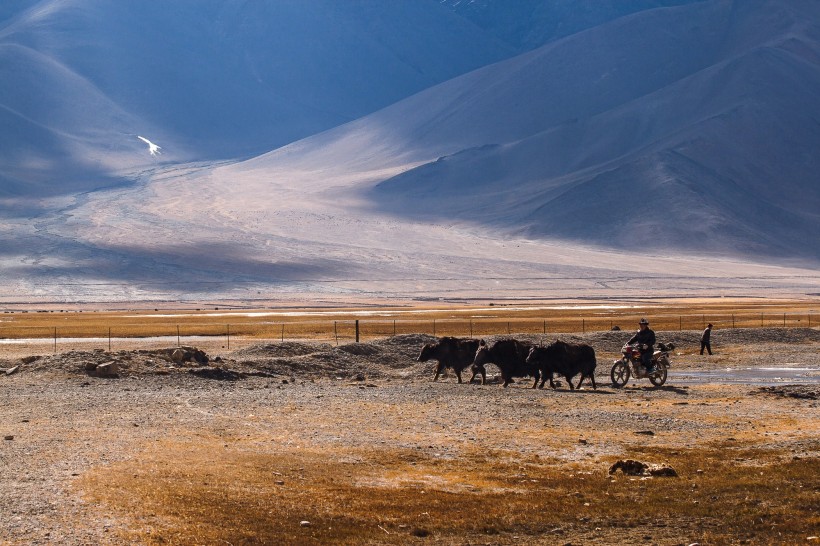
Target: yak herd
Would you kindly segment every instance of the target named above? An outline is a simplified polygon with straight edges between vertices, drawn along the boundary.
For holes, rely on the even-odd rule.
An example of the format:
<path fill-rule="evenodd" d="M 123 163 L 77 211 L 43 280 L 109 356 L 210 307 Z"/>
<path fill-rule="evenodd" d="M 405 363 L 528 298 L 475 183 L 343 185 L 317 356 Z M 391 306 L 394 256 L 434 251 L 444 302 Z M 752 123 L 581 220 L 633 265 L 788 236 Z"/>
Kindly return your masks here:
<path fill-rule="evenodd" d="M 486 381 L 486 364 L 494 364 L 499 368 L 504 388 L 516 377 L 535 377 L 532 387 L 543 388 L 548 378 L 551 387 L 556 388 L 552 378 L 555 374 L 565 377 L 571 390 L 579 387 L 585 378 L 589 378 L 594 389 L 597 389 L 594 376 L 596 361 L 594 349 L 587 344 L 571 344 L 558 340 L 546 346 L 539 346 L 513 339 L 502 339 L 488 346 L 483 340 L 442 337 L 437 342 L 424 345 L 418 358 L 421 363 L 430 360 L 437 360 L 434 382 L 446 368 L 453 369 L 460 384 L 462 380 L 462 373 L 467 367 L 471 367 L 470 383 L 480 374 L 484 385 Z M 573 387 L 572 378 L 580 374 L 578 384 Z"/>

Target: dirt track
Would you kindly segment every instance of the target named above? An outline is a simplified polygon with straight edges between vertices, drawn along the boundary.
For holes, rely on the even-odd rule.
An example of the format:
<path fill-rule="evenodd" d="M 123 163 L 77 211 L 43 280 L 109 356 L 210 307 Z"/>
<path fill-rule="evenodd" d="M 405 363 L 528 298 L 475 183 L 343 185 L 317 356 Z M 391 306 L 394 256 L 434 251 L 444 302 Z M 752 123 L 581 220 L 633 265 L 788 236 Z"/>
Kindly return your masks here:
<path fill-rule="evenodd" d="M 667 387 L 653 390 L 645 380 L 614 390 L 607 381 L 609 365 L 627 334 L 608 332 L 561 338 L 587 340 L 599 354 L 598 391 L 532 390 L 525 379 L 504 390 L 497 385 L 456 384 L 453 374 L 431 383 L 433 362 L 419 363 L 414 359 L 429 336 L 399 336 L 374 343 L 342 346 L 270 343 L 220 355 L 204 366 L 194 362 L 173 363 L 169 351 L 79 352 L 45 356 L 24 364 L 15 358 L 0 362 L 0 368 L 20 367 L 12 375 L 0 376 L 0 434 L 5 438 L 0 445 L 0 543 L 19 544 L 159 543 L 150 534 L 174 526 L 173 518 L 155 510 L 140 514 L 127 500 L 100 493 L 100 483 L 116 483 L 118 476 L 142 473 L 144 461 L 167 461 L 172 453 L 177 462 L 206 465 L 249 454 L 301 458 L 319 457 L 331 464 L 354 463 L 369 472 L 357 478 L 357 488 L 425 488 L 451 494 L 473 495 L 483 486 L 469 481 L 470 468 L 461 467 L 458 479 L 428 473 L 412 476 L 410 466 L 401 476 L 379 473 L 376 461 L 393 453 L 411 453 L 421 461 L 446 462 L 456 468 L 477 453 L 499 453 L 507 462 L 536 460 L 554 468 L 565 464 L 576 472 L 604 475 L 613 461 L 642 452 L 664 452 L 721 446 L 774 451 L 782 458 L 820 459 L 819 385 L 761 387 L 745 385 L 675 385 L 675 370 L 768 365 L 820 367 L 820 331 L 805 329 L 752 329 L 715 332 L 715 357 L 695 355 L 697 331 L 659 337 L 678 345 Z M 495 532 L 490 539 L 477 530 L 455 535 L 439 532 L 426 536 L 427 543 L 626 543 L 691 544 L 721 526 L 717 515 L 694 524 L 680 521 L 622 527 L 598 520 L 591 516 L 559 525 L 549 520 L 535 530 Z M 411 524 L 378 522 L 385 536 L 360 543 L 400 543 L 430 515 L 408 513 Z M 118 378 L 101 378 L 86 369 L 112 360 L 119 364 Z M 302 534 L 305 543 L 346 542 L 311 531 Z M 297 524 L 308 515 L 291 514 Z M 238 542 L 264 543 L 259 537 Z"/>

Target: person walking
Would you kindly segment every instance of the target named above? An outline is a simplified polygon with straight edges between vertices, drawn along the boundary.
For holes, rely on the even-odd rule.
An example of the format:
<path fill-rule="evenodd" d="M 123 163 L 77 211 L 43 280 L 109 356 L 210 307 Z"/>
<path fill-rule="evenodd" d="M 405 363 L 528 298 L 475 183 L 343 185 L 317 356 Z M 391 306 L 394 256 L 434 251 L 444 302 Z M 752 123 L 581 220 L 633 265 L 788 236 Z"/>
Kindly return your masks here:
<path fill-rule="evenodd" d="M 713 355 L 710 341 L 711 335 L 711 331 L 713 326 L 710 322 L 706 328 L 703 332 L 700 341 L 701 345 L 700 350 L 700 355 L 704 355 L 704 349 L 706 349 L 709 355 Z"/>

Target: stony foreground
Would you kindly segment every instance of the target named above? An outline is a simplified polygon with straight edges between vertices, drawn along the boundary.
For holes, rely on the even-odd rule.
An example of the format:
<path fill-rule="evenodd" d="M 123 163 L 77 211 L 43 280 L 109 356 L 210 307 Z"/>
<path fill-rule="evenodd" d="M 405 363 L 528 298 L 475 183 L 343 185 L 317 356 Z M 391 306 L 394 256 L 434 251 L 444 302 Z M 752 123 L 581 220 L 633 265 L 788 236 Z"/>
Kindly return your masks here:
<path fill-rule="evenodd" d="M 373 343 L 336 346 L 289 343 L 264 344 L 203 359 L 192 350 L 77 352 L 0 362 L 7 375 L 0 376 L 0 544 L 244 543 L 444 544 L 723 543 L 768 543 L 775 534 L 748 526 L 725 532 L 720 512 L 727 500 L 698 493 L 717 484 L 699 483 L 724 458 L 770 475 L 786 464 L 816 465 L 820 457 L 819 385 L 676 385 L 673 367 L 667 386 L 655 390 L 644 380 L 616 390 L 608 382 L 609 363 L 616 357 L 625 334 L 608 332 L 582 336 L 599 352 L 598 391 L 531 390 L 527 379 L 504 389 L 497 385 L 457 384 L 453 375 L 432 383 L 432 363 L 417 363 L 415 357 L 428 336 L 400 336 Z M 695 355 L 697 333 L 685 332 L 663 339 L 677 344 L 673 365 L 683 369 L 778 365 L 820 368 L 820 334 L 815 330 L 752 330 L 716 332 L 714 357 Z M 671 480 L 691 496 L 692 514 L 615 520 L 598 482 L 642 505 L 647 481 Z M 649 465 L 669 464 L 677 470 L 675 478 L 609 475 L 612 464 L 633 459 Z M 820 531 L 816 521 L 785 522 L 777 519 L 783 543 L 813 542 Z M 749 489 L 743 504 L 767 514 L 790 508 Z M 792 479 L 818 505 L 820 481 Z M 541 508 L 560 496 L 560 506 L 528 513 L 528 501 Z M 378 500 L 381 494 L 401 508 L 397 513 Z M 573 518 L 552 516 L 572 504 Z M 245 519 L 255 510 L 265 517 Z"/>

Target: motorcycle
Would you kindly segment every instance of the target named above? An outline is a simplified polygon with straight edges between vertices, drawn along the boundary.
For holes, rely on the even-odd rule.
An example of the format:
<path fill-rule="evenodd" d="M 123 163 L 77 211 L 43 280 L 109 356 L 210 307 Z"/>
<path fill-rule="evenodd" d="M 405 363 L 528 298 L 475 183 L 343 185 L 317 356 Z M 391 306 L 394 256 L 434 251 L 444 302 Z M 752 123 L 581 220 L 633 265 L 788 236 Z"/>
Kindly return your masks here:
<path fill-rule="evenodd" d="M 650 374 L 642 364 L 640 351 L 637 345 L 625 344 L 622 348 L 622 358 L 614 362 L 610 376 L 614 387 L 619 388 L 626 385 L 631 376 L 637 379 L 646 378 L 656 387 L 660 387 L 666 382 L 668 369 L 671 365 L 669 354 L 674 348 L 673 344 L 667 344 L 659 343 L 659 349 L 653 353 L 652 360 L 656 370 Z"/>

